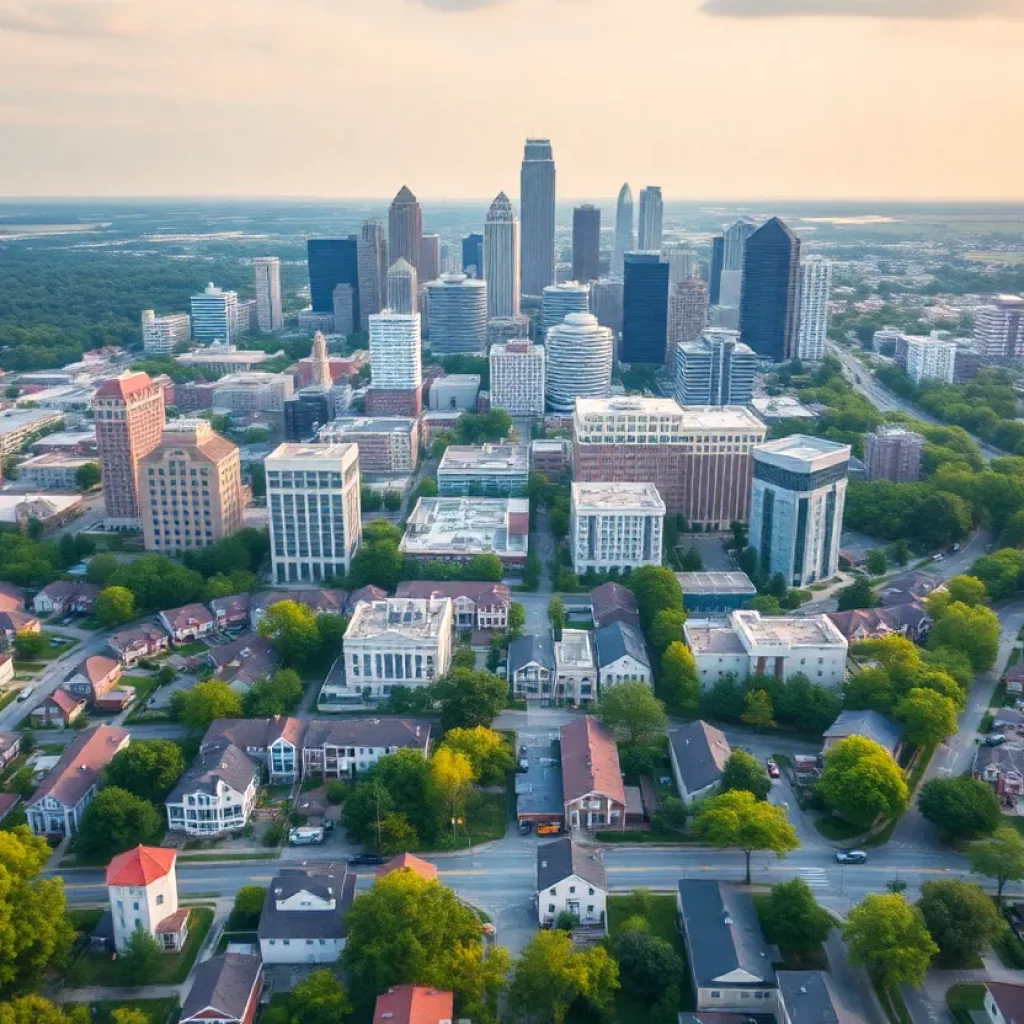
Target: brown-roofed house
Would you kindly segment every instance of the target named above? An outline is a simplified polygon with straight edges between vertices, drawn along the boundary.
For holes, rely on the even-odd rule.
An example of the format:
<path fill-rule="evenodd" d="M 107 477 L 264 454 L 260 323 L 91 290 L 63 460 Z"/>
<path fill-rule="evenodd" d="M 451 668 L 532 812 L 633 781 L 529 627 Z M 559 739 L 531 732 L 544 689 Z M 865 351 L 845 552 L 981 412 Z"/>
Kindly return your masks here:
<path fill-rule="evenodd" d="M 612 732 L 594 717 L 587 715 L 562 726 L 560 731 L 563 792 L 566 827 L 571 828 L 625 828 L 626 798 L 616 743 Z"/>
<path fill-rule="evenodd" d="M 184 1003 L 180 1019 L 181 1024 L 253 1024 L 258 1007 L 263 981 L 262 959 L 255 954 L 227 953 L 203 962 L 196 970 L 191 990 Z"/>
<path fill-rule="evenodd" d="M 35 615 L 19 610 L 11 610 L 7 611 L 0 611 L 0 636 L 7 646 L 12 643 L 16 636 L 27 633 L 39 633 L 42 629 L 41 622 Z"/>
<path fill-rule="evenodd" d="M 118 659 L 102 655 L 93 655 L 85 659 L 69 672 L 62 683 L 62 688 L 76 698 L 94 704 L 114 688 L 121 675 L 121 664 Z"/>
<path fill-rule="evenodd" d="M 452 992 L 433 989 L 425 986 L 408 984 L 392 987 L 377 997 L 372 1024 L 452 1024 L 454 1000 Z"/>
<path fill-rule="evenodd" d="M 188 605 L 163 611 L 159 615 L 159 620 L 171 635 L 172 642 L 176 644 L 197 640 L 212 633 L 214 625 L 214 616 L 203 604 L 193 603 Z"/>
<path fill-rule="evenodd" d="M 216 598 L 209 601 L 209 606 L 214 616 L 216 629 L 227 629 L 248 626 L 250 615 L 251 594 L 238 594 L 220 598 Z"/>
<path fill-rule="evenodd" d="M 279 660 L 276 650 L 271 642 L 256 633 L 245 633 L 236 640 L 211 649 L 207 657 L 214 668 L 214 676 L 226 682 L 238 692 L 246 692 L 256 682 L 269 676 L 276 668 Z"/>
<path fill-rule="evenodd" d="M 624 622 L 639 629 L 640 622 L 635 596 L 625 587 L 615 582 L 607 582 L 591 591 L 594 627 L 599 629 L 616 622 Z"/>
<path fill-rule="evenodd" d="M 24 610 L 24 595 L 20 588 L 6 582 L 0 582 L 0 611 Z"/>
<path fill-rule="evenodd" d="M 94 611 L 96 600 L 100 592 L 100 587 L 87 582 L 59 580 L 48 585 L 36 594 L 33 600 L 33 610 L 39 614 L 90 614 Z"/>
<path fill-rule="evenodd" d="M 985 985 L 984 1011 L 987 1015 L 987 1020 L 993 1024 L 1024 1024 L 1024 985 L 1018 985 L 1002 982 L 990 982 Z"/>
<path fill-rule="evenodd" d="M 108 639 L 108 644 L 117 654 L 124 668 L 131 668 L 141 660 L 168 650 L 170 642 L 167 632 L 155 624 L 144 624 L 137 627 L 112 634 Z"/>
<path fill-rule="evenodd" d="M 435 881 L 438 876 L 438 870 L 436 866 L 409 853 L 402 853 L 393 858 L 377 869 L 376 876 L 379 880 L 395 871 L 405 869 L 410 870 L 429 881 Z"/>
<path fill-rule="evenodd" d="M 76 698 L 63 689 L 57 689 L 41 701 L 30 713 L 33 728 L 68 728 L 86 709 L 86 701 Z"/>

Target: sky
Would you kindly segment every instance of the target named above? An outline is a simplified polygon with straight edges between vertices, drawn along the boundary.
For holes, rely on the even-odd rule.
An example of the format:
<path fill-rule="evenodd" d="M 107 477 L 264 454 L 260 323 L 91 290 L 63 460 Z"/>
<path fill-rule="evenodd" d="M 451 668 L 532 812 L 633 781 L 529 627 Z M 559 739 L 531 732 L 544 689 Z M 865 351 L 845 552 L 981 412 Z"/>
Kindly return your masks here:
<path fill-rule="evenodd" d="M 0 196 L 131 195 L 390 197 L 405 183 L 421 198 L 491 198 L 500 190 L 517 197 L 524 138 L 551 137 L 561 197 L 611 197 L 623 182 L 661 185 L 667 199 L 766 198 L 1023 199 L 1024 0 L 513 0 L 0 0 Z"/>

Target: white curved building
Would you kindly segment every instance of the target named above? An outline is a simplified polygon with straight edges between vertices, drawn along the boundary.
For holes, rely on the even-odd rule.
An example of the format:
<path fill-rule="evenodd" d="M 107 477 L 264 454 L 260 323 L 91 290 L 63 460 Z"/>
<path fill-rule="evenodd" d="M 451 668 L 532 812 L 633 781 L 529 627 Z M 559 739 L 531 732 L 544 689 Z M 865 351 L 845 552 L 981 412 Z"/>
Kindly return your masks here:
<path fill-rule="evenodd" d="M 487 286 L 485 282 L 461 274 L 445 274 L 427 286 L 431 351 L 437 354 L 478 353 L 486 350 L 487 306 Z"/>
<path fill-rule="evenodd" d="M 586 312 L 575 312 L 566 316 L 563 322 L 548 329 L 546 345 L 547 371 L 546 394 L 549 407 L 556 412 L 573 412 L 576 397 L 605 398 L 610 395 L 614 342 L 613 331 L 600 325 L 596 317 Z"/>
<path fill-rule="evenodd" d="M 505 193 L 501 191 L 489 208 L 484 228 L 483 257 L 484 269 L 483 276 L 487 286 L 487 318 L 517 318 L 520 313 L 520 248 L 519 227 L 512 204 Z"/>
<path fill-rule="evenodd" d="M 561 324 L 565 317 L 573 313 L 589 313 L 589 285 L 571 281 L 544 287 L 542 295 L 542 324 L 544 332 L 553 326 Z"/>

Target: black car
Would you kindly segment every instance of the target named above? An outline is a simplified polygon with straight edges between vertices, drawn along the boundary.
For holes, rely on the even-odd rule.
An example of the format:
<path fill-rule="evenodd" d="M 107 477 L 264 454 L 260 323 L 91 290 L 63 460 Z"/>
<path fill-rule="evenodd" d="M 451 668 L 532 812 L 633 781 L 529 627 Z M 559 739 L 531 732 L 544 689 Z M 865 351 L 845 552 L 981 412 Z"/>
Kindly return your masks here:
<path fill-rule="evenodd" d="M 384 858 L 377 854 L 369 852 L 364 852 L 350 858 L 348 863 L 351 865 L 379 865 L 384 863 Z"/>

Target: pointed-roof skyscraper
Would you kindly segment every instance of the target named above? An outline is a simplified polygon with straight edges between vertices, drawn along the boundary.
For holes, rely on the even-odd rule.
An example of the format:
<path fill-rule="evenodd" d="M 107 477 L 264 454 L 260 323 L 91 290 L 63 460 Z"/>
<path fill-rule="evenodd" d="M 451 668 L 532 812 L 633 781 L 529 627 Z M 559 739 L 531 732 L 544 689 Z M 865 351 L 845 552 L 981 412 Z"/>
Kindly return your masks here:
<path fill-rule="evenodd" d="M 740 325 L 741 341 L 752 349 L 760 359 L 778 363 L 791 358 L 795 353 L 798 318 L 798 294 L 800 241 L 784 222 L 774 216 L 747 238 L 745 243 L 740 311 Z"/>
<path fill-rule="evenodd" d="M 403 258 L 419 272 L 423 229 L 421 208 L 415 196 L 408 187 L 403 185 L 395 197 L 389 209 L 388 259 L 393 263 Z"/>
<path fill-rule="evenodd" d="M 617 202 L 615 232 L 611 268 L 611 275 L 621 279 L 623 275 L 624 254 L 635 250 L 634 221 L 634 207 L 632 194 L 629 184 L 625 183 L 620 190 Z"/>
<path fill-rule="evenodd" d="M 487 301 L 488 319 L 518 317 L 520 312 L 520 274 L 519 227 L 512 204 L 505 193 L 501 191 L 488 210 L 484 229 L 483 258 L 484 267 L 483 276 L 487 286 Z"/>
<path fill-rule="evenodd" d="M 556 179 L 551 142 L 546 139 L 527 139 L 521 170 L 520 212 L 522 238 L 521 292 L 525 295 L 540 297 L 544 288 L 555 282 L 555 211 Z"/>

